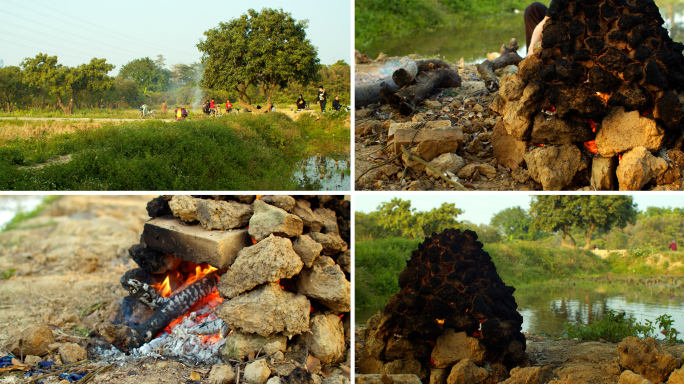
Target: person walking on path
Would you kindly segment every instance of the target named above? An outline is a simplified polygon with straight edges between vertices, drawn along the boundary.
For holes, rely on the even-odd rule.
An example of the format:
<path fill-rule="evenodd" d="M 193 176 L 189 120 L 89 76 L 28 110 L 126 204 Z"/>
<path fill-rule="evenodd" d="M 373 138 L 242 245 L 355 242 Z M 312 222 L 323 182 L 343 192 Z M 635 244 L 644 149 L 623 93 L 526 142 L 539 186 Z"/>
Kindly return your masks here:
<path fill-rule="evenodd" d="M 320 85 L 319 88 L 318 97 L 318 101 L 320 105 L 321 109 L 321 113 L 324 113 L 327 100 L 327 93 L 322 85 Z"/>
<path fill-rule="evenodd" d="M 676 252 L 677 250 L 677 245 L 675 240 L 672 240 L 672 241 L 668 247 L 670 250 Z"/>

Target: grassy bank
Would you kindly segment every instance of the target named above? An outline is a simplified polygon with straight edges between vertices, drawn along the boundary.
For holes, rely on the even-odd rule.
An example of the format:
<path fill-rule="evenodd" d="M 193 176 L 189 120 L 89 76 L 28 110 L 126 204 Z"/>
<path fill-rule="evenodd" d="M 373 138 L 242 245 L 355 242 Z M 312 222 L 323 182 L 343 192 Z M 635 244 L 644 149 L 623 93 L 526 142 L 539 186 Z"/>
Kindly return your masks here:
<path fill-rule="evenodd" d="M 315 189 L 315 181 L 301 182 L 283 176 L 291 174 L 299 162 L 311 155 L 349 153 L 349 138 L 348 115 L 303 118 L 295 122 L 282 114 L 252 115 L 230 115 L 219 119 L 206 119 L 167 123 L 153 120 L 104 126 L 98 129 L 88 129 L 62 134 L 6 139 L 0 147 L 0 189 L 5 190 L 282 190 Z M 46 166 L 52 159 L 68 156 L 71 161 Z"/>
<path fill-rule="evenodd" d="M 656 285 L 671 286 L 672 282 L 661 282 L 662 279 L 672 278 L 678 281 L 684 274 L 684 252 L 669 252 L 653 255 L 628 254 L 624 256 L 613 254 L 604 260 L 589 251 L 578 249 L 552 248 L 533 243 L 520 242 L 512 244 L 491 244 L 484 247 L 492 258 L 500 275 L 507 285 L 511 285 L 520 290 L 528 289 L 533 290 L 538 294 L 549 293 L 568 288 L 568 284 L 579 289 L 585 284 L 589 290 L 601 285 L 602 290 L 614 289 L 619 292 L 621 286 L 632 285 L 648 287 Z M 394 238 L 387 238 L 371 241 L 356 242 L 356 307 L 359 311 L 364 308 L 379 308 L 399 289 L 397 278 L 405 266 L 405 261 L 409 259 L 412 251 L 416 249 L 420 241 Z M 649 276 L 661 276 L 655 280 Z"/>
<path fill-rule="evenodd" d="M 469 18 L 506 13 L 511 13 L 516 9 L 523 11 L 531 2 L 520 0 L 421 0 L 401 0 L 389 2 L 380 0 L 361 1 L 357 0 L 355 7 L 356 33 L 355 42 L 356 48 L 362 52 L 373 43 L 386 37 L 396 37 L 405 36 L 409 40 L 412 32 L 421 29 L 433 29 L 450 25 Z M 543 1 L 547 6 L 549 1 Z"/>

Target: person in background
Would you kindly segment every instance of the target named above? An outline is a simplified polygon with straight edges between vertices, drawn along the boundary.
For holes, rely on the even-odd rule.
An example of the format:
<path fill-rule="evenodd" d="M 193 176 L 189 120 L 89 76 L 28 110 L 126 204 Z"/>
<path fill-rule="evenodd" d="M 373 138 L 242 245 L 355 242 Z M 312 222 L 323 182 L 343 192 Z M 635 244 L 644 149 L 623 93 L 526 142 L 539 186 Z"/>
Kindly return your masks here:
<path fill-rule="evenodd" d="M 297 107 L 297 110 L 304 110 L 306 107 L 306 102 L 303 97 L 302 94 L 299 94 L 299 98 L 298 98 L 296 103 Z"/>
<path fill-rule="evenodd" d="M 203 105 L 203 111 L 205 114 L 209 114 L 210 112 L 210 105 L 209 100 L 206 100 Z"/>
<path fill-rule="evenodd" d="M 327 100 L 327 93 L 322 85 L 319 86 L 318 99 L 318 104 L 319 102 L 321 108 L 321 112 L 324 113 Z"/>
<path fill-rule="evenodd" d="M 230 113 L 232 110 L 232 104 L 228 98 L 225 105 L 225 107 L 226 113 Z"/>
<path fill-rule="evenodd" d="M 538 2 L 534 2 L 525 9 L 524 16 L 526 33 L 527 55 L 529 57 L 533 51 L 534 44 L 540 41 L 544 24 L 550 18 L 546 15 L 548 8 L 543 4 Z"/>
<path fill-rule="evenodd" d="M 210 106 L 210 110 L 215 108 L 215 99 L 211 99 Z"/>
<path fill-rule="evenodd" d="M 177 107 L 175 111 L 176 113 L 177 121 L 178 121 L 182 120 L 183 116 L 182 115 L 182 109 L 183 108 Z"/>
<path fill-rule="evenodd" d="M 165 100 L 162 105 L 162 114 L 164 114 L 165 115 L 167 111 L 167 105 Z"/>
<path fill-rule="evenodd" d="M 332 109 L 336 111 L 340 111 L 341 107 L 339 99 L 339 96 L 335 96 L 335 99 L 333 100 Z"/>
<path fill-rule="evenodd" d="M 677 251 L 677 247 L 676 242 L 677 241 L 673 240 L 672 241 L 668 247 L 671 251 L 675 251 L 675 252 Z"/>

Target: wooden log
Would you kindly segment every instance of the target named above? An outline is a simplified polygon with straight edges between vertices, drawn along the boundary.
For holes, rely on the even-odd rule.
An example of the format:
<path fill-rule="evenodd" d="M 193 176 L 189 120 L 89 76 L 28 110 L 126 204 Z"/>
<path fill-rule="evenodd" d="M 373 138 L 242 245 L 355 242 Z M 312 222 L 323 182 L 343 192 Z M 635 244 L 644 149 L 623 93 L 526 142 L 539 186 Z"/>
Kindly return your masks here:
<path fill-rule="evenodd" d="M 394 83 L 400 87 L 403 87 L 413 82 L 418 73 L 418 67 L 415 61 L 405 57 L 403 57 L 400 62 L 401 62 L 401 67 L 394 72 L 392 76 Z"/>
<path fill-rule="evenodd" d="M 392 96 L 390 103 L 393 107 L 398 109 L 401 114 L 406 115 L 412 114 L 418 104 L 430 95 L 435 90 L 441 88 L 452 88 L 461 86 L 461 80 L 457 72 L 450 68 L 439 68 L 432 71 L 422 72 L 416 77 L 416 84 L 401 89 Z"/>
<path fill-rule="evenodd" d="M 166 298 L 159 297 L 156 293 L 152 294 L 145 290 L 150 297 L 145 299 L 154 305 L 156 311 L 147 321 L 141 324 L 130 326 L 118 324 L 104 324 L 100 329 L 100 333 L 111 343 L 122 351 L 127 351 L 138 347 L 150 341 L 166 328 L 170 323 L 188 312 L 194 304 L 207 296 L 215 290 L 218 283 L 218 277 L 215 272 L 207 275 L 180 291 Z"/>
<path fill-rule="evenodd" d="M 400 88 L 391 78 L 385 78 L 373 83 L 360 85 L 355 86 L 355 107 L 360 108 L 383 101 L 383 94 L 391 94 Z"/>
<path fill-rule="evenodd" d="M 477 70 L 483 80 L 484 78 L 486 87 L 490 93 L 498 91 L 499 87 L 499 79 L 494 73 L 495 70 L 511 65 L 518 65 L 523 59 L 517 54 L 518 44 L 515 38 L 510 41 L 508 46 L 502 45 L 500 52 L 500 56 L 492 61 L 486 60 L 482 63 L 477 65 Z"/>
<path fill-rule="evenodd" d="M 428 59 L 424 60 L 417 61 L 418 73 L 432 70 L 440 68 L 451 68 L 451 66 L 445 62 L 440 59 Z"/>

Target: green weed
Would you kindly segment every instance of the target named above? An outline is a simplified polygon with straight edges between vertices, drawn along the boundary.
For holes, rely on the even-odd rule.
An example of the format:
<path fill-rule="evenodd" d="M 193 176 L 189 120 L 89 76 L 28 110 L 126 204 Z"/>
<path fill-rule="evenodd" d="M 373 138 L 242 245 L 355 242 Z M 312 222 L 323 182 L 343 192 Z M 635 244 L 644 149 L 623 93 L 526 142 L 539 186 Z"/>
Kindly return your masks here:
<path fill-rule="evenodd" d="M 2 277 L 2 279 L 6 280 L 14 276 L 15 272 L 15 269 L 9 269 L 7 270 L 0 270 L 0 277 Z"/>
<path fill-rule="evenodd" d="M 563 337 L 592 341 L 605 340 L 614 342 L 618 342 L 627 337 L 641 337 L 645 338 L 655 336 L 656 331 L 661 329 L 668 342 L 672 344 L 677 343 L 683 342 L 677 339 L 678 331 L 671 326 L 674 322 L 671 315 L 662 315 L 657 318 L 655 323 L 650 320 L 645 320 L 644 324 L 639 323 L 632 317 L 626 315 L 625 312 L 619 312 L 608 309 L 596 320 L 589 325 L 566 323 Z"/>

